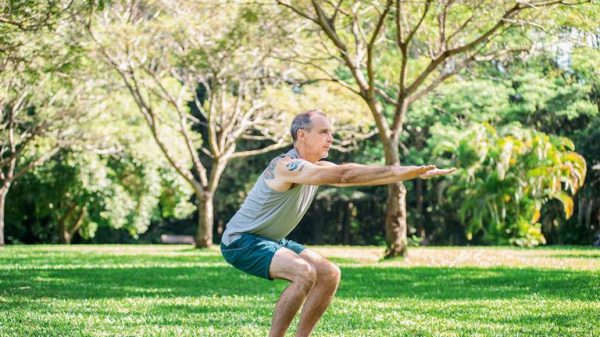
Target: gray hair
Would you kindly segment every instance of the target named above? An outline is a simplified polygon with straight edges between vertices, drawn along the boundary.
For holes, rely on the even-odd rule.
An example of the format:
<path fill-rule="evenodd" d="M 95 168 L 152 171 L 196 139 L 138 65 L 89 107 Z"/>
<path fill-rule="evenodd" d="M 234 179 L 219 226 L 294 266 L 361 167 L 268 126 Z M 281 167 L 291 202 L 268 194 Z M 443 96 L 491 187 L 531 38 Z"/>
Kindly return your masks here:
<path fill-rule="evenodd" d="M 326 117 L 326 114 L 319 110 L 310 110 L 296 115 L 292 121 L 290 129 L 294 143 L 297 139 L 297 134 L 298 130 L 302 129 L 308 131 L 310 131 L 313 125 L 311 119 L 313 115 L 319 114 Z"/>

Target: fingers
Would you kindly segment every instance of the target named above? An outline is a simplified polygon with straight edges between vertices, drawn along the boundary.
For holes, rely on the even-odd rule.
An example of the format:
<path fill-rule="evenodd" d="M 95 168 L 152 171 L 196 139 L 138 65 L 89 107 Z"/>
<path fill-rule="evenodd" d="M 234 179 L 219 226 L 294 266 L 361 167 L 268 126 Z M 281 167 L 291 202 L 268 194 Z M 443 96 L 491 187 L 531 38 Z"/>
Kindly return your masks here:
<path fill-rule="evenodd" d="M 438 175 L 444 174 L 448 174 L 452 173 L 456 171 L 456 168 L 451 168 L 449 169 L 440 169 L 436 171 L 438 172 L 434 172 Z"/>
<path fill-rule="evenodd" d="M 418 169 L 418 170 L 420 173 L 421 174 L 429 172 L 437 169 L 435 165 L 426 165 L 424 166 L 420 166 Z"/>
<path fill-rule="evenodd" d="M 456 171 L 456 168 L 444 169 L 439 169 L 435 168 L 437 169 L 430 170 L 420 176 L 421 178 L 426 179 L 427 179 L 438 176 L 452 173 Z"/>
<path fill-rule="evenodd" d="M 449 169 L 438 169 L 431 171 L 428 172 L 428 174 L 430 174 L 433 176 L 448 174 L 452 173 L 456 171 L 456 168 L 451 168 Z"/>

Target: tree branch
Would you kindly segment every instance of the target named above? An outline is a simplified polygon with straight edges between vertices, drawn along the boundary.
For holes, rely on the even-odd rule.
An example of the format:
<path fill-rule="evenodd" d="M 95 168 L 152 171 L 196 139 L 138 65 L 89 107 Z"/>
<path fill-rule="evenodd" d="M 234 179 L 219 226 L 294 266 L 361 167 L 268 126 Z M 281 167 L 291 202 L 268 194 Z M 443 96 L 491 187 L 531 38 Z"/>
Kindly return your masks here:
<path fill-rule="evenodd" d="M 509 18 L 523 9 L 519 4 L 517 4 L 505 12 L 501 19 L 496 22 L 493 27 L 472 41 L 462 46 L 443 51 L 442 53 L 432 60 L 425 70 L 421 73 L 407 89 L 407 96 L 412 95 L 416 90 L 429 76 L 436 68 L 448 58 L 454 55 L 464 52 L 473 48 L 486 40 L 491 36 L 506 23 L 505 19 Z"/>
<path fill-rule="evenodd" d="M 11 180 L 14 181 L 18 180 L 21 176 L 28 172 L 31 169 L 38 166 L 43 163 L 49 159 L 60 150 L 60 146 L 57 145 L 51 149 L 35 160 L 32 161 L 27 165 L 18 170 L 14 175 Z"/>
<path fill-rule="evenodd" d="M 235 158 L 242 158 L 256 155 L 266 153 L 272 151 L 289 146 L 292 144 L 289 142 L 283 142 L 281 139 L 279 142 L 275 143 L 263 148 L 254 150 L 250 150 L 238 152 L 233 153 L 231 157 L 232 159 Z"/>
<path fill-rule="evenodd" d="M 299 10 L 295 7 L 284 2 L 280 0 L 278 0 L 277 3 L 283 6 L 288 8 L 297 14 L 313 22 L 318 24 L 317 20 L 305 13 Z"/>
<path fill-rule="evenodd" d="M 450 41 L 460 32 L 472 21 L 475 16 L 475 14 L 484 2 L 486 0 L 480 0 L 476 5 L 471 16 L 460 25 L 444 42 L 445 46 L 443 50 L 447 49 L 447 46 Z"/>
<path fill-rule="evenodd" d="M 195 149 L 192 143 L 191 138 L 187 132 L 187 128 L 185 114 L 181 109 L 180 105 L 177 102 L 170 94 L 159 79 L 157 78 L 156 74 L 145 67 L 142 67 L 143 71 L 147 73 L 154 81 L 158 85 L 160 89 L 167 98 L 167 101 L 173 106 L 177 113 L 179 118 L 179 133 L 183 136 L 186 146 L 186 147 L 194 165 L 194 167 L 198 174 L 202 182 L 206 185 L 207 180 L 206 175 L 206 169 L 201 162 Z"/>
<path fill-rule="evenodd" d="M 426 0 L 425 5 L 425 9 L 424 7 L 423 12 L 418 22 L 415 27 L 411 30 L 405 42 L 404 43 L 408 45 L 420 27 L 426 16 L 430 8 L 430 7 L 432 0 Z"/>
<path fill-rule="evenodd" d="M 385 21 L 385 19 L 391 8 L 392 0 L 387 0 L 383 13 L 380 15 L 377 23 L 370 39 L 367 45 L 367 73 L 369 86 L 368 89 L 368 93 L 369 97 L 374 97 L 375 81 L 374 77 L 373 64 L 373 48 Z"/>

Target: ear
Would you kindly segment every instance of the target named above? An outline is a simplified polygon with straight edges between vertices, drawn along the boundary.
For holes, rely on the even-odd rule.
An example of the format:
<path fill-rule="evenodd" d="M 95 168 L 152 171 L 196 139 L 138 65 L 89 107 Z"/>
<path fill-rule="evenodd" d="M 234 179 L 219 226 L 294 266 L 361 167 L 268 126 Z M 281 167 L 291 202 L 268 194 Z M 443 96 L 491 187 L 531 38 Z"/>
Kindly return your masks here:
<path fill-rule="evenodd" d="M 306 130 L 302 129 L 299 129 L 297 132 L 297 140 L 302 141 L 306 138 Z"/>

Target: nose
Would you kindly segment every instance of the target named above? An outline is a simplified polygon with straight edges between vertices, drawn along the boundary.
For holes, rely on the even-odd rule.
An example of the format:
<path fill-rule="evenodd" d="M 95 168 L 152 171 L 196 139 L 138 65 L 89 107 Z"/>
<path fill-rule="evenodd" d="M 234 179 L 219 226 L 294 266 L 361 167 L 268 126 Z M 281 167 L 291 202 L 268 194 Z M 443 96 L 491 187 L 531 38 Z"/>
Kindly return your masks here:
<path fill-rule="evenodd" d="M 330 145 L 333 141 L 333 137 L 331 133 L 329 133 L 327 139 L 327 141 Z"/>

